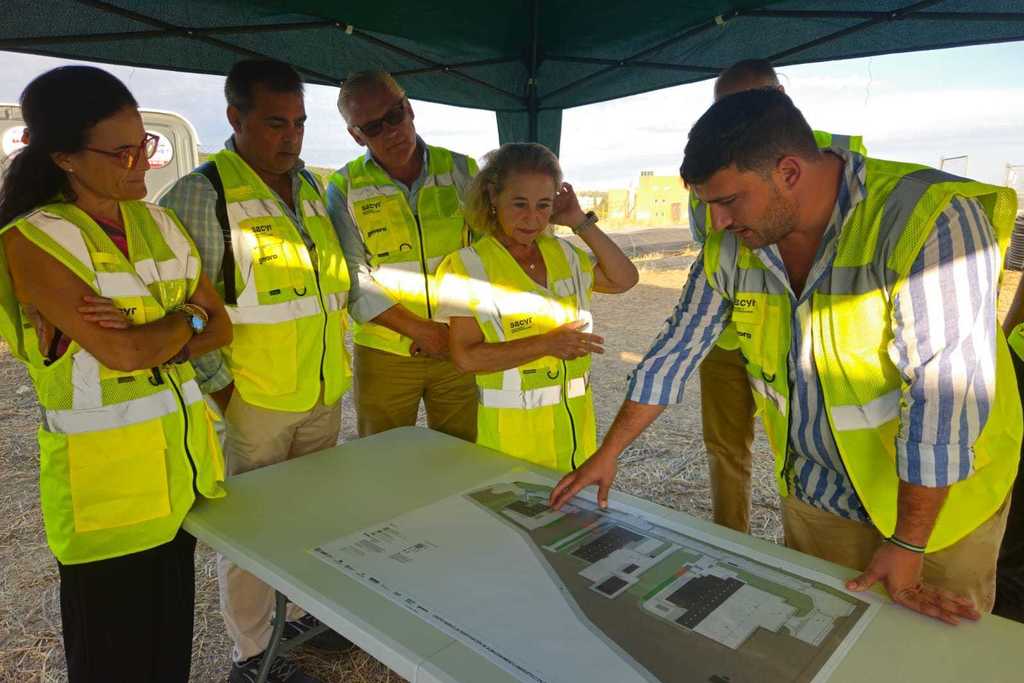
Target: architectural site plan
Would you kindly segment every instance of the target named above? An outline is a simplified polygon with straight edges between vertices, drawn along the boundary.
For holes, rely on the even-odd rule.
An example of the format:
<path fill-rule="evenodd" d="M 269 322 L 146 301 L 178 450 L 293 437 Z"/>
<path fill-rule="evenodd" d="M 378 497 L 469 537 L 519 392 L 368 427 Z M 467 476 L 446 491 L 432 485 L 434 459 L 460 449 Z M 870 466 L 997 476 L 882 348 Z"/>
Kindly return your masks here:
<path fill-rule="evenodd" d="M 595 504 L 578 497 L 558 512 L 546 507 L 552 482 L 524 472 L 521 481 L 503 481 L 456 495 L 314 549 L 314 554 L 485 656 L 519 680 L 548 683 L 605 682 L 611 683 L 688 681 L 714 683 L 824 681 L 874 614 L 877 604 L 842 591 L 840 582 L 700 532 L 628 509 L 600 511 Z"/>

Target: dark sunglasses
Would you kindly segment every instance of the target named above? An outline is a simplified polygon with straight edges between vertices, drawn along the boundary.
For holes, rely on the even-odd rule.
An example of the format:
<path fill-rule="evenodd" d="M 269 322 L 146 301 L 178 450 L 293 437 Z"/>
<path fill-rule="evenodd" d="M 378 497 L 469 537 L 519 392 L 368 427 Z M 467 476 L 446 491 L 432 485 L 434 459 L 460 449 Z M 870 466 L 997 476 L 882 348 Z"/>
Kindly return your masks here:
<path fill-rule="evenodd" d="M 404 98 L 398 104 L 393 107 L 383 116 L 363 124 L 353 127 L 367 137 L 376 137 L 382 132 L 385 123 L 392 127 L 398 126 L 405 120 L 407 115 Z"/>
<path fill-rule="evenodd" d="M 125 148 L 115 151 L 109 151 L 88 147 L 84 148 L 85 150 L 105 155 L 119 160 L 121 166 L 126 169 L 133 169 L 144 155 L 146 159 L 151 159 L 156 153 L 160 139 L 158 135 L 147 133 L 139 145 Z"/>

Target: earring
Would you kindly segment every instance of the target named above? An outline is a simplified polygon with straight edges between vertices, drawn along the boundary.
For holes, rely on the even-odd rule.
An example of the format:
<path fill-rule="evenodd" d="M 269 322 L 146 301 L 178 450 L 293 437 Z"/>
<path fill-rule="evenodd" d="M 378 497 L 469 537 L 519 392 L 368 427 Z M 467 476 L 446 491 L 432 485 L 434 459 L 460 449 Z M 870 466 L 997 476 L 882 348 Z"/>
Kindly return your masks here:
<path fill-rule="evenodd" d="M 489 211 L 492 216 L 496 216 L 496 209 L 495 207 L 492 203 L 489 208 Z"/>

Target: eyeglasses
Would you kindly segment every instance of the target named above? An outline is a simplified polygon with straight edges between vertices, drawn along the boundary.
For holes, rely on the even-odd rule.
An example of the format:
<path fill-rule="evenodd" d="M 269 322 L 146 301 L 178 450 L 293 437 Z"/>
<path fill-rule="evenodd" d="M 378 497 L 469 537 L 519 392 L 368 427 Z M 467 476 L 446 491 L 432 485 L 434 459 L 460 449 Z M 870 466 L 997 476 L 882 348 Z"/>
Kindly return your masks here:
<path fill-rule="evenodd" d="M 116 151 L 109 151 L 88 147 L 84 148 L 85 150 L 101 154 L 118 159 L 122 167 L 129 170 L 135 168 L 141 158 L 150 159 L 155 155 L 160 140 L 160 136 L 151 133 L 147 133 L 139 145 L 130 147 Z"/>
<path fill-rule="evenodd" d="M 407 116 L 404 97 L 398 104 L 393 107 L 382 117 L 354 127 L 367 137 L 376 137 L 383 131 L 383 127 L 385 123 L 392 127 L 399 126 L 406 118 L 406 114 Z"/>

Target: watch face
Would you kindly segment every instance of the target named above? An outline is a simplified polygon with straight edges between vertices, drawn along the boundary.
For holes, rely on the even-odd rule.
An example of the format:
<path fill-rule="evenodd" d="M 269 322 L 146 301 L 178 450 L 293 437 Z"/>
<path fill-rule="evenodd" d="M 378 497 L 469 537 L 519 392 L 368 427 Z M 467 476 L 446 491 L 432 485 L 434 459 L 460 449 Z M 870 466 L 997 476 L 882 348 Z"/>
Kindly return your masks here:
<path fill-rule="evenodd" d="M 196 334 L 201 333 L 205 328 L 205 323 L 202 318 L 196 315 L 192 315 L 190 318 L 190 324 Z"/>

